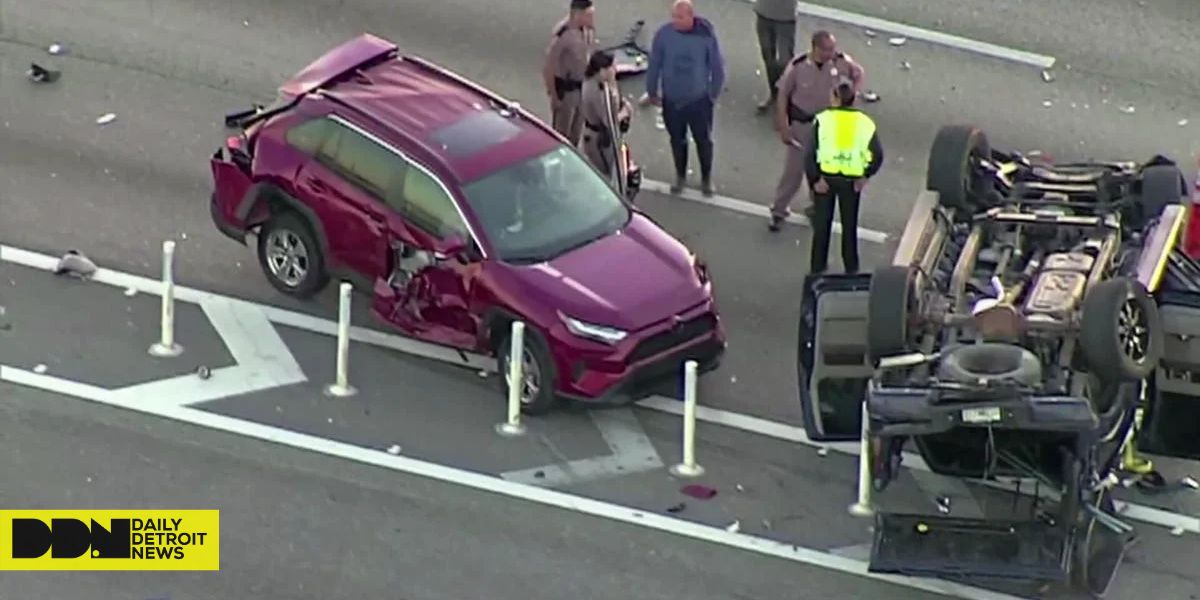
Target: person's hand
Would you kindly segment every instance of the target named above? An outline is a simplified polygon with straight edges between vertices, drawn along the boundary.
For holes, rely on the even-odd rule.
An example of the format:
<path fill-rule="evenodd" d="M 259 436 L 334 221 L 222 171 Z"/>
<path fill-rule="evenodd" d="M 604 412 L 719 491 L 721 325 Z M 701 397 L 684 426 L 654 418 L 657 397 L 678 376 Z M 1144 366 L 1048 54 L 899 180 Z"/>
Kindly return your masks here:
<path fill-rule="evenodd" d="M 829 192 L 829 186 L 827 182 L 822 178 L 817 181 L 813 186 L 815 192 L 823 194 Z"/>
<path fill-rule="evenodd" d="M 853 183 L 854 190 L 857 192 L 861 192 L 865 187 L 866 182 L 866 178 L 858 178 Z"/>
<path fill-rule="evenodd" d="M 785 146 L 794 146 L 797 142 L 792 136 L 790 130 L 786 128 L 783 128 L 779 130 L 780 139 Z"/>

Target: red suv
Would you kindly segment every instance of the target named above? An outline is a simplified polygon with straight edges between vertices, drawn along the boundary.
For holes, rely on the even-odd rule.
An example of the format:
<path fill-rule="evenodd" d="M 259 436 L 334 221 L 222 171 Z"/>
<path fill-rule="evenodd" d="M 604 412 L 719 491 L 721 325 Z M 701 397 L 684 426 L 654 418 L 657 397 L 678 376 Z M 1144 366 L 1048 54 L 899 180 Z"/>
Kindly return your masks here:
<path fill-rule="evenodd" d="M 705 264 L 626 199 L 567 142 L 537 118 L 497 94 L 422 59 L 400 53 L 393 43 L 365 33 L 328 52 L 285 83 L 275 104 L 232 119 L 242 130 L 210 159 L 214 183 L 210 212 L 219 230 L 242 244 L 253 233 L 263 271 L 275 289 L 303 299 L 319 292 L 334 275 L 373 291 L 373 313 L 405 334 L 437 344 L 496 356 L 507 374 L 511 322 L 526 322 L 524 410 L 542 414 L 561 397 L 597 402 L 631 401 L 652 381 L 678 374 L 682 360 L 697 359 L 705 371 L 716 367 L 725 349 L 725 338 Z"/>

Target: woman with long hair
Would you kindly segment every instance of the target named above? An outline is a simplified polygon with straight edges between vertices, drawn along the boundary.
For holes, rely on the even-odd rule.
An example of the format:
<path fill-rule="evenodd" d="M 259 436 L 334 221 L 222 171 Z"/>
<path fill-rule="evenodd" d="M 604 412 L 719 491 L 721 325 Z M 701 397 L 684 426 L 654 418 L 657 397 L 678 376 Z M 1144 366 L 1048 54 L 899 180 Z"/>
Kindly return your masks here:
<path fill-rule="evenodd" d="M 630 104 L 620 96 L 613 56 L 607 52 L 597 52 L 592 55 L 585 72 L 585 80 L 582 91 L 581 108 L 585 127 L 581 145 L 584 155 L 600 172 L 611 179 L 621 174 L 617 164 L 622 134 L 627 129 L 631 113 Z"/>

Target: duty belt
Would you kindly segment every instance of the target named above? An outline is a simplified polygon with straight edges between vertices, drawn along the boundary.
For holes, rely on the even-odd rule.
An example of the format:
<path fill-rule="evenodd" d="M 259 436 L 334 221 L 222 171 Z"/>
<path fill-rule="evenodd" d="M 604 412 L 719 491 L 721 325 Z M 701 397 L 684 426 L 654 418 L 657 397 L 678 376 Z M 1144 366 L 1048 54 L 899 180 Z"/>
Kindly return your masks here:
<path fill-rule="evenodd" d="M 554 82 L 557 95 L 560 97 L 567 93 L 579 90 L 582 88 L 582 80 L 575 80 L 559 77 L 555 77 Z"/>
<path fill-rule="evenodd" d="M 600 125 L 597 125 L 589 121 L 585 121 L 584 125 L 588 129 L 592 131 L 599 132 L 607 131 L 607 128 Z"/>
<path fill-rule="evenodd" d="M 814 119 L 814 114 L 803 110 L 794 105 L 789 103 L 788 110 L 788 115 L 789 125 L 796 122 L 805 123 L 811 123 Z"/>

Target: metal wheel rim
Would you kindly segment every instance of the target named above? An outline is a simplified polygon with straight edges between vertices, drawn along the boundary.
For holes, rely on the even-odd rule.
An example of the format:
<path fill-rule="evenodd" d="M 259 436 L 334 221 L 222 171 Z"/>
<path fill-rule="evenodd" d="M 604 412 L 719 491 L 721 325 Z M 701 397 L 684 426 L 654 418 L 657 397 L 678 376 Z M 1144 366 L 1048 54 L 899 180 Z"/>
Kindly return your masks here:
<path fill-rule="evenodd" d="M 290 287 L 296 287 L 305 279 L 309 266 L 309 261 L 307 249 L 299 236 L 294 232 L 285 229 L 270 231 L 266 241 L 266 262 L 273 277 Z"/>
<path fill-rule="evenodd" d="M 527 405 L 533 402 L 540 390 L 540 369 L 531 352 L 527 348 L 523 351 L 522 370 L 522 388 L 520 394 L 520 403 Z M 504 364 L 504 374 L 506 385 L 512 387 L 511 372 L 511 355 L 506 353 Z"/>
<path fill-rule="evenodd" d="M 1118 315 L 1118 334 L 1119 342 L 1124 353 L 1131 359 L 1140 364 L 1145 361 L 1150 344 L 1150 335 L 1149 326 L 1145 312 L 1134 299 L 1130 297 L 1122 306 Z"/>

